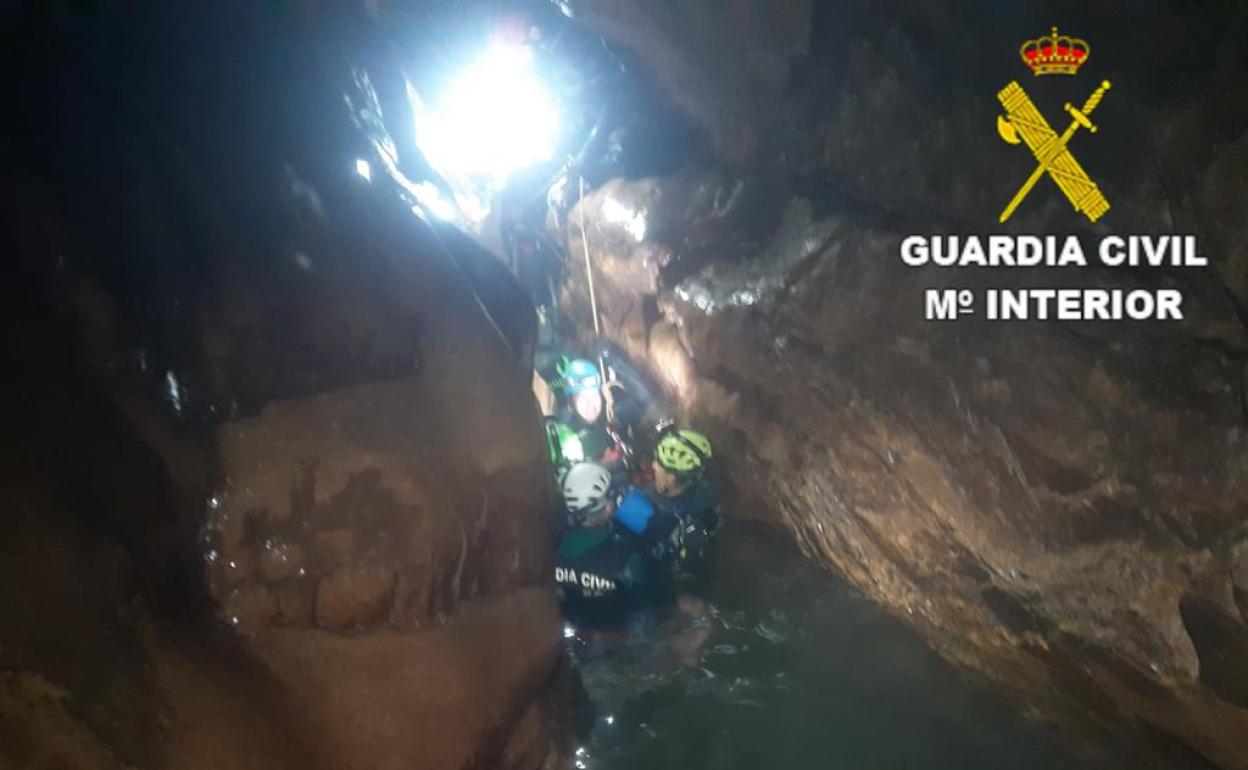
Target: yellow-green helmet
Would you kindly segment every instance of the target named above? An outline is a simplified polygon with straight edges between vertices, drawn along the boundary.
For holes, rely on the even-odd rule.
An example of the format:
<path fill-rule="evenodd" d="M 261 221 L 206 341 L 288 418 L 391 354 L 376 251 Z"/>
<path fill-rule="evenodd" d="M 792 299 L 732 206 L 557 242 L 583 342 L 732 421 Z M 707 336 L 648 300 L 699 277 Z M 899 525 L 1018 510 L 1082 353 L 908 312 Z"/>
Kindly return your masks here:
<path fill-rule="evenodd" d="M 664 468 L 680 476 L 696 476 L 704 470 L 712 455 L 711 444 L 704 435 L 691 430 L 679 430 L 668 428 L 661 436 L 655 448 L 655 458 Z"/>

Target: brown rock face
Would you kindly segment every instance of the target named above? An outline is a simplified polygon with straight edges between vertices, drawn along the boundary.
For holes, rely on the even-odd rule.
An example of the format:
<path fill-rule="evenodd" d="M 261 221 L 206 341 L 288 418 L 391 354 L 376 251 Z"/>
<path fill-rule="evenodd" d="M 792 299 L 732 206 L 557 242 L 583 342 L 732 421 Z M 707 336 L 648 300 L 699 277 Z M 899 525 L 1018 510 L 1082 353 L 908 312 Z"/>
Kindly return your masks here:
<path fill-rule="evenodd" d="M 626 323 L 608 324 L 608 333 L 646 362 L 691 422 L 710 431 L 736 516 L 770 520 L 790 530 L 808 552 L 917 625 L 949 658 L 988 674 L 1027 699 L 1069 714 L 1067 699 L 1082 699 L 1107 721 L 1124 713 L 1178 735 L 1224 767 L 1248 767 L 1248 710 L 1242 697 L 1243 589 L 1235 589 L 1248 499 L 1242 467 L 1248 448 L 1237 398 L 1240 372 L 1225 352 L 1190 345 L 1192 326 L 1125 330 L 1120 326 L 998 326 L 968 322 L 938 326 L 921 321 L 922 289 L 945 278 L 901 266 L 894 252 L 903 234 L 863 228 L 838 217 L 812 219 L 809 203 L 796 198 L 771 247 L 747 263 L 714 266 L 657 298 L 665 316 L 639 338 Z M 608 301 L 603 317 L 625 311 Z"/>
<path fill-rule="evenodd" d="M 527 712 L 529 701 L 552 676 L 559 653 L 557 608 L 547 585 L 549 550 L 544 461 L 527 375 L 477 311 L 470 295 L 456 296 L 454 276 L 443 267 L 413 273 L 405 301 L 423 309 L 419 372 L 399 379 L 271 403 L 254 417 L 230 421 L 217 432 L 222 483 L 213 496 L 202 539 L 212 591 L 222 606 L 220 616 L 244 631 L 247 647 L 271 668 L 284 689 L 297 696 L 317 734 L 323 735 L 334 767 L 459 767 L 482 762 L 504 748 L 509 725 Z M 527 746 L 521 758 L 544 760 L 548 746 Z M 524 732 L 550 742 L 552 735 L 524 727 Z M 405 280 L 402 269 L 389 280 Z"/>
<path fill-rule="evenodd" d="M 1095 4 L 1079 16 L 1098 49 L 1101 76 L 1132 83 L 1105 101 L 1098 147 L 1082 144 L 1079 157 L 1101 174 L 1116 209 L 1096 229 L 1086 232 L 1051 186 L 1019 214 L 1025 232 L 1082 232 L 1093 248 L 1100 235 L 1195 231 L 1211 268 L 1175 271 L 913 269 L 901 264 L 898 246 L 909 233 L 990 232 L 1013 187 L 999 182 L 1002 168 L 1016 169 L 993 130 L 996 89 L 1022 74 L 1012 51 L 956 45 L 958 41 L 1038 34 L 1023 13 L 905 3 L 883 15 L 862 2 L 820 5 L 809 18 L 810 58 L 797 62 L 779 110 L 752 123 L 785 157 L 751 165 L 721 148 L 740 173 L 691 169 L 671 178 L 613 181 L 583 202 L 606 331 L 647 366 L 691 422 L 709 431 L 736 516 L 768 520 L 790 531 L 807 552 L 913 623 L 946 656 L 1006 687 L 1040 712 L 1073 725 L 1124 726 L 1137 747 L 1150 731 L 1164 733 L 1225 768 L 1248 768 L 1244 554 L 1248 541 L 1248 434 L 1244 430 L 1243 363 L 1248 345 L 1237 300 L 1248 290 L 1242 279 L 1242 219 L 1218 219 L 1212 212 L 1244 204 L 1243 191 L 1222 186 L 1229 167 L 1248 173 L 1236 148 L 1248 134 L 1248 119 L 1221 87 L 1225 73 L 1246 71 L 1243 45 L 1205 29 L 1204 44 L 1224 53 L 1215 62 L 1182 45 L 1140 65 L 1119 50 L 1198 23 L 1181 13 L 1146 16 L 1128 38 L 1119 37 Z M 964 287 L 1180 287 L 1186 294 L 1182 324 L 924 322 L 925 288 Z M 1200 139 L 1179 140 L 1166 125 L 1212 125 L 1220 114 L 1226 142 L 1214 160 Z M 565 307 L 589 328 L 580 264 L 565 286 Z M 580 254 L 579 214 L 573 211 L 566 240 Z M 656 72 L 672 64 L 635 46 Z M 1159 86 L 1182 73 L 1181 94 Z M 743 90 L 763 88 L 759 80 L 736 77 Z M 1183 157 L 1183 166 L 1148 160 Z M 715 110 L 689 110 L 700 121 Z"/>
<path fill-rule="evenodd" d="M 709 141 L 721 156 L 735 163 L 746 162 L 774 149 L 772 130 L 781 95 L 789 82 L 792 60 L 808 52 L 810 15 L 816 3 L 807 0 L 779 3 L 701 0 L 678 4 L 656 0 L 621 3 L 608 0 L 588 0 L 576 4 L 575 15 L 603 32 L 619 45 L 639 52 L 645 72 L 674 104 L 704 127 Z"/>
<path fill-rule="evenodd" d="M 22 102 L 32 123 L 0 147 L 16 164 L 0 190 L 17 255 L 2 307 L 9 375 L 2 382 L 5 431 L 0 458 L 0 767 L 151 768 L 536 768 L 554 764 L 563 749 L 558 609 L 550 586 L 549 488 L 541 425 L 524 360 L 536 323 L 519 287 L 463 240 L 446 238 L 412 213 L 381 171 L 365 183 L 352 170 L 361 148 L 342 97 L 360 84 L 316 37 L 325 30 L 271 9 L 242 12 L 228 23 L 153 9 L 91 15 L 87 38 L 38 15 L 18 52 L 29 83 L 55 58 L 65 69 Z M 102 120 L 87 135 L 62 135 L 78 109 Z M 166 77 L 171 91 L 148 92 L 130 68 Z M 216 118 L 228 103 L 229 130 Z"/>

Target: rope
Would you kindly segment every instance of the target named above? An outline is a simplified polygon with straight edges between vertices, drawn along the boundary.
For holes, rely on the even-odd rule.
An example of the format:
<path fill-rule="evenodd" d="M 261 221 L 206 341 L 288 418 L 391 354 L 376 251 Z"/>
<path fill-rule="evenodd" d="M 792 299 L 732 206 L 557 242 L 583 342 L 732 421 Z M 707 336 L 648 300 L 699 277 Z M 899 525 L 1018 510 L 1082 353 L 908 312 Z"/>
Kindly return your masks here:
<path fill-rule="evenodd" d="M 601 332 L 594 285 L 594 280 L 587 235 L 585 224 L 585 194 L 584 177 L 579 176 L 579 198 L 578 205 L 580 229 L 583 248 L 588 289 L 591 305 L 591 311 L 596 343 L 601 340 Z M 602 382 L 607 382 L 605 362 L 600 352 L 597 358 Z"/>

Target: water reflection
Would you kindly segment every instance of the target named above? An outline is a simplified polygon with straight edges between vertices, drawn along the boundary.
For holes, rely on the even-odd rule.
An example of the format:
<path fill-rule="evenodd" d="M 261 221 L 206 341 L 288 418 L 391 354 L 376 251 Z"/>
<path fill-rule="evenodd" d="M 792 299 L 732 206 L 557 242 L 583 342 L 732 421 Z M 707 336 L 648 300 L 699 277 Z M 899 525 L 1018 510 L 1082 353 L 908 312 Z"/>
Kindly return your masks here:
<path fill-rule="evenodd" d="M 725 532 L 711 576 L 701 594 L 711 606 L 699 622 L 677 617 L 644 619 L 626 634 L 606 639 L 564 634 L 594 707 L 593 727 L 574 759 L 578 770 L 668 768 L 724 770 L 771 767 L 812 768 L 1037 769 L 1084 768 L 1047 727 L 1022 720 L 1014 705 L 975 688 L 927 649 L 907 628 L 797 555 L 789 545 L 770 533 L 738 530 Z M 705 632 L 695 650 L 682 648 L 700 625 Z"/>

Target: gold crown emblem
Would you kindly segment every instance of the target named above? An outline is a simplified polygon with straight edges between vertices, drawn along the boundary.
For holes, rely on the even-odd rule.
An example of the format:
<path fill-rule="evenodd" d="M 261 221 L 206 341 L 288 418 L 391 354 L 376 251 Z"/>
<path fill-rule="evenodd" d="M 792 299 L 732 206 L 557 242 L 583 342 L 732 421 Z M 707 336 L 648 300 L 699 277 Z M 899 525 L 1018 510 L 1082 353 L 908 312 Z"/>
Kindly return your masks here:
<path fill-rule="evenodd" d="M 1084 40 L 1064 35 L 1059 35 L 1056 25 L 1051 34 L 1024 42 L 1019 49 L 1021 59 L 1037 76 L 1055 74 L 1074 75 L 1087 60 L 1090 54 L 1090 45 Z"/>

